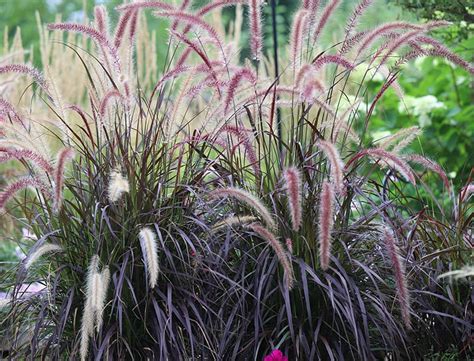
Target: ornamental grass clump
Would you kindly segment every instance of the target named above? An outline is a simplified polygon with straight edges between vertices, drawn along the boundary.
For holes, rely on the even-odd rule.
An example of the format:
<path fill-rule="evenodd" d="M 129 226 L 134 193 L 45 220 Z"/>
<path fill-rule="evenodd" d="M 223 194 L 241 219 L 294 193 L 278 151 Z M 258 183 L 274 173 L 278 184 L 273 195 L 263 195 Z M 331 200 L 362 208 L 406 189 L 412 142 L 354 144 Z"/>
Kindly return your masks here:
<path fill-rule="evenodd" d="M 264 46 L 276 39 L 264 39 L 266 18 L 262 16 L 267 5 L 259 1 L 212 1 L 202 6 L 185 1 L 177 5 L 156 1 L 132 2 L 117 6 L 118 21 L 114 28 L 104 7 L 96 7 L 94 21 L 40 25 L 42 73 L 14 56 L 1 60 L 0 83 L 5 89 L 0 100 L 0 162 L 18 170 L 0 192 L 0 207 L 36 237 L 18 241 L 30 258 L 9 270 L 1 284 L 8 290 L 1 310 L 0 333 L 10 358 L 153 359 L 212 360 L 261 359 L 266 355 L 291 359 L 421 359 L 430 350 L 443 351 L 454 345 L 465 354 L 472 332 L 471 315 L 466 311 L 471 290 L 464 283 L 445 283 L 437 277 L 466 263 L 471 251 L 472 184 L 458 192 L 450 183 L 442 167 L 425 157 L 411 153 L 408 146 L 417 131 L 406 131 L 381 139 L 371 139 L 372 117 L 386 92 L 403 93 L 397 81 L 406 62 L 422 56 L 439 56 L 471 72 L 473 66 L 431 38 L 430 31 L 449 24 L 440 21 L 418 24 L 396 21 L 365 29 L 362 18 L 373 2 L 361 0 L 345 22 L 339 16 L 340 1 L 303 1 L 292 24 L 288 48 Z M 169 22 L 169 31 L 163 69 L 157 69 L 156 36 L 147 29 L 146 13 Z M 446 210 L 436 200 L 419 197 L 419 190 L 429 190 L 431 178 L 423 177 L 420 166 L 439 175 L 446 186 Z M 240 62 L 238 46 L 242 30 L 249 39 L 248 59 Z M 229 26 L 219 26 L 223 7 L 236 14 Z M 373 93 L 367 85 L 375 75 L 384 78 L 379 90 Z M 342 25 L 327 44 L 330 23 Z M 24 290 L 37 283 L 44 287 L 33 293 Z M 356 71 L 364 73 L 363 79 L 355 81 Z"/>

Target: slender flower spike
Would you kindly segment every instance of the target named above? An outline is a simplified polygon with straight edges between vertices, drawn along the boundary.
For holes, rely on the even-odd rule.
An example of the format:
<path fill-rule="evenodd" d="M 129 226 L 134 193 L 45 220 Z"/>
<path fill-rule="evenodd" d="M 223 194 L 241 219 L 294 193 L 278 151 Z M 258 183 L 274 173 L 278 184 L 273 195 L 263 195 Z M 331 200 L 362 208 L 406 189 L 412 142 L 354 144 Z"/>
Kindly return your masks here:
<path fill-rule="evenodd" d="M 28 65 L 22 64 L 10 64 L 8 65 L 0 66 L 0 74 L 11 73 L 17 73 L 31 76 L 37 84 L 41 86 L 43 90 L 48 91 L 48 87 L 46 82 L 43 76 L 40 71 L 35 68 Z"/>
<path fill-rule="evenodd" d="M 225 112 L 227 113 L 239 85 L 243 79 L 247 79 L 252 85 L 256 83 L 256 77 L 254 73 L 250 69 L 246 68 L 242 68 L 234 74 L 230 81 L 228 86 L 227 95 L 225 101 Z"/>
<path fill-rule="evenodd" d="M 108 198 L 111 203 L 117 202 L 121 198 L 123 194 L 129 192 L 129 184 L 127 179 L 123 177 L 122 173 L 116 170 L 111 172 L 108 188 Z"/>
<path fill-rule="evenodd" d="M 319 209 L 319 232 L 320 254 L 320 262 L 322 270 L 327 270 L 330 262 L 331 244 L 331 233 L 333 225 L 334 199 L 334 190 L 332 184 L 324 180 L 322 187 L 321 197 Z"/>
<path fill-rule="evenodd" d="M 34 263 L 42 256 L 47 253 L 58 252 L 62 251 L 62 249 L 59 245 L 51 244 L 44 244 L 26 258 L 25 269 L 29 269 L 33 263 Z"/>
<path fill-rule="evenodd" d="M 330 163 L 331 167 L 330 173 L 331 175 L 331 179 L 334 183 L 334 186 L 336 193 L 341 194 L 344 189 L 344 181 L 343 183 L 344 173 L 343 175 L 344 164 L 342 161 L 338 151 L 335 146 L 331 143 L 323 140 L 318 140 L 317 144 L 323 151 Z"/>
<path fill-rule="evenodd" d="M 159 271 L 159 267 L 157 249 L 157 245 L 155 233 L 149 227 L 145 227 L 139 231 L 139 237 L 143 256 L 148 274 L 148 279 L 150 287 L 153 288 L 156 286 L 158 278 Z"/>
<path fill-rule="evenodd" d="M 250 36 L 250 46 L 253 59 L 257 61 L 261 59 L 263 43 L 262 35 L 261 12 L 261 0 L 248 0 L 249 12 Z"/>
<path fill-rule="evenodd" d="M 244 190 L 232 187 L 228 187 L 214 190 L 211 195 L 211 198 L 220 198 L 231 197 L 236 199 L 239 201 L 244 203 L 251 208 L 264 220 L 268 227 L 272 230 L 276 230 L 276 224 L 270 212 L 264 204 L 252 194 Z"/>
<path fill-rule="evenodd" d="M 19 191 L 30 187 L 37 188 L 43 192 L 49 193 L 49 189 L 42 181 L 37 178 L 33 177 L 24 177 L 7 186 L 0 194 L 0 210 L 4 209 L 7 202 Z"/>
<path fill-rule="evenodd" d="M 277 239 L 275 235 L 266 228 L 256 222 L 248 226 L 270 245 L 276 254 L 281 265 L 283 267 L 285 276 L 284 277 L 286 286 L 290 289 L 292 288 L 295 280 L 293 268 L 289 259 L 284 250 L 283 246 Z"/>
<path fill-rule="evenodd" d="M 67 161 L 71 160 L 74 156 L 74 151 L 70 148 L 64 148 L 59 152 L 57 164 L 54 176 L 55 184 L 54 204 L 54 208 L 56 212 L 60 210 L 62 203 L 63 192 L 62 191 L 64 183 L 64 172 L 65 166 Z"/>
<path fill-rule="evenodd" d="M 402 316 L 403 321 L 408 329 L 411 329 L 410 308 L 410 304 L 409 293 L 406 282 L 405 272 L 405 268 L 400 258 L 397 245 L 393 234 L 392 230 L 387 227 L 385 227 L 383 231 L 384 239 L 385 246 L 392 265 L 395 278 L 396 288 Z"/>
<path fill-rule="evenodd" d="M 285 170 L 283 174 L 288 201 L 290 211 L 293 230 L 298 231 L 301 225 L 302 219 L 302 184 L 301 175 L 298 169 L 294 167 L 292 167 Z"/>
<path fill-rule="evenodd" d="M 82 316 L 81 333 L 80 353 L 81 361 L 85 361 L 87 357 L 89 345 L 89 339 L 92 334 L 94 327 L 94 316 L 93 299 L 97 297 L 95 294 L 97 290 L 97 280 L 96 276 L 98 273 L 98 256 L 94 256 L 92 259 L 88 268 L 86 290 L 86 299 Z"/>

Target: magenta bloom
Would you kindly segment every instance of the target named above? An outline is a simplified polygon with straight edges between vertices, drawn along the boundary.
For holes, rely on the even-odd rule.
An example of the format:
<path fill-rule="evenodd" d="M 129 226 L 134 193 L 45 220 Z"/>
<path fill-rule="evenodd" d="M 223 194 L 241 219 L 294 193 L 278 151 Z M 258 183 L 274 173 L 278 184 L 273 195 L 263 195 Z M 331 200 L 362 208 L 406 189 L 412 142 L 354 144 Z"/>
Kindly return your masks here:
<path fill-rule="evenodd" d="M 273 350 L 269 355 L 265 356 L 263 361 L 288 361 L 288 358 L 285 356 L 283 354 L 280 350 L 276 349 L 277 350 Z"/>

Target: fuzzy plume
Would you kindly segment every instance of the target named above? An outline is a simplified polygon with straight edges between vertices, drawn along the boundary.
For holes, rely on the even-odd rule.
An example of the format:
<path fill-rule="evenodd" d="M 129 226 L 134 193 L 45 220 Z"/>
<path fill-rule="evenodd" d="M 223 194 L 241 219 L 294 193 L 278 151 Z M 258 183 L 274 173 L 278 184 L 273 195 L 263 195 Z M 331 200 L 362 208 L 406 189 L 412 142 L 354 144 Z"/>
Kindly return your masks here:
<path fill-rule="evenodd" d="M 270 212 L 264 204 L 260 200 L 250 193 L 244 190 L 237 188 L 231 187 L 226 188 L 222 188 L 214 190 L 211 194 L 211 198 L 220 198 L 231 197 L 239 201 L 244 203 L 251 208 L 264 220 L 268 227 L 272 230 L 277 229 L 276 224 Z"/>
<path fill-rule="evenodd" d="M 313 62 L 313 66 L 315 70 L 319 70 L 321 67 L 327 64 L 333 63 L 341 66 L 347 69 L 352 69 L 353 65 L 347 61 L 347 60 L 342 57 L 338 55 L 325 55 L 318 58 Z"/>
<path fill-rule="evenodd" d="M 113 98 L 117 98 L 123 101 L 123 97 L 117 89 L 110 89 L 104 96 L 100 103 L 99 110 L 101 117 L 104 117 L 106 113 L 108 104 Z"/>
<path fill-rule="evenodd" d="M 235 226 L 242 226 L 249 223 L 254 222 L 258 219 L 257 218 L 252 216 L 230 216 L 219 222 L 215 224 L 212 228 L 213 232 L 219 230 L 223 228 L 229 227 L 231 228 Z"/>
<path fill-rule="evenodd" d="M 291 32 L 290 39 L 290 49 L 291 53 L 290 54 L 293 67 L 297 68 L 296 67 L 302 48 L 305 31 L 305 29 L 307 26 L 307 21 L 309 13 L 306 9 L 300 9 L 295 16 Z"/>
<path fill-rule="evenodd" d="M 369 7 L 372 4 L 373 0 L 361 0 L 355 8 L 349 19 L 345 28 L 346 38 L 347 38 L 357 26 L 360 20 L 360 18 Z"/>
<path fill-rule="evenodd" d="M 248 226 L 270 245 L 274 251 L 277 256 L 280 263 L 283 268 L 284 272 L 284 277 L 286 286 L 290 289 L 293 287 L 295 278 L 293 268 L 289 259 L 284 250 L 283 245 L 279 242 L 274 234 L 266 228 L 256 222 Z"/>
<path fill-rule="evenodd" d="M 54 169 L 53 165 L 46 159 L 40 154 L 33 150 L 29 149 L 2 148 L 0 148 L 0 163 L 8 161 L 12 159 L 27 159 L 31 161 L 36 166 L 43 170 L 47 173 L 53 173 Z"/>
<path fill-rule="evenodd" d="M 96 299 L 95 311 L 96 313 L 96 329 L 98 333 L 102 327 L 103 321 L 103 314 L 105 306 L 105 302 L 108 288 L 110 281 L 110 272 L 108 267 L 106 266 L 99 275 L 99 280 L 98 278 L 99 286 Z"/>
<path fill-rule="evenodd" d="M 99 5 L 94 7 L 94 15 L 95 25 L 96 27 L 98 32 L 106 35 L 107 37 L 108 31 L 108 26 L 109 28 L 108 20 L 109 20 L 107 11 L 106 7 L 102 5 Z"/>
<path fill-rule="evenodd" d="M 249 12 L 249 21 L 250 43 L 250 47 L 252 56 L 254 60 L 260 60 L 262 55 L 263 39 L 262 31 L 261 6 L 260 0 L 248 0 Z"/>
<path fill-rule="evenodd" d="M 253 86 L 256 81 L 256 76 L 253 71 L 245 67 L 237 71 L 232 77 L 229 83 L 225 100 L 225 112 L 227 113 L 237 90 L 239 85 L 243 79 L 247 79 Z"/>
<path fill-rule="evenodd" d="M 80 355 L 81 361 L 86 361 L 89 347 L 89 339 L 92 334 L 94 327 L 94 316 L 95 314 L 93 306 L 93 299 L 96 298 L 95 292 L 97 291 L 96 286 L 97 280 L 96 276 L 98 273 L 98 264 L 99 260 L 98 256 L 93 256 L 88 268 L 87 276 L 86 291 L 86 300 L 84 304 L 84 308 L 82 317 L 81 330 Z"/>
<path fill-rule="evenodd" d="M 127 179 L 123 177 L 121 171 L 113 170 L 110 175 L 107 193 L 109 202 L 113 203 L 118 201 L 124 193 L 129 193 L 129 184 Z"/>
<path fill-rule="evenodd" d="M 390 259 L 392 268 L 395 276 L 396 288 L 403 321 L 405 325 L 408 329 L 411 329 L 410 308 L 409 292 L 407 287 L 405 273 L 405 268 L 400 258 L 397 245 L 392 230 L 387 227 L 383 229 L 384 242 L 387 252 Z"/>
<path fill-rule="evenodd" d="M 421 134 L 421 129 L 416 126 L 412 127 L 404 128 L 394 134 L 388 137 L 381 141 L 379 147 L 386 150 L 391 148 L 393 145 L 393 153 L 397 153 L 403 149 L 407 146 L 417 137 Z"/>
<path fill-rule="evenodd" d="M 54 252 L 58 252 L 62 251 L 62 249 L 59 245 L 53 244 L 44 244 L 32 253 L 26 258 L 25 267 L 25 269 L 29 269 L 39 258 L 45 254 Z"/>
<path fill-rule="evenodd" d="M 320 147 L 329 161 L 331 166 L 331 172 L 330 170 L 331 178 L 332 182 L 334 182 L 334 188 L 337 194 L 341 194 L 344 189 L 344 173 L 343 175 L 344 164 L 341 159 L 340 155 L 334 144 L 320 139 L 317 143 L 318 147 Z"/>
<path fill-rule="evenodd" d="M 49 193 L 49 190 L 46 184 L 45 185 L 42 181 L 35 177 L 26 177 L 20 179 L 9 185 L 0 193 L 0 210 L 4 209 L 7 202 L 19 191 L 30 187 L 38 189 L 45 193 Z"/>
<path fill-rule="evenodd" d="M 64 172 L 66 163 L 71 160 L 74 156 L 74 151 L 70 148 L 64 148 L 59 152 L 56 167 L 54 174 L 55 187 L 54 200 L 54 207 L 55 211 L 60 211 L 62 204 L 63 189 L 64 181 Z"/>
<path fill-rule="evenodd" d="M 175 10 L 175 7 L 168 3 L 167 3 L 160 1 L 139 1 L 131 3 L 121 5 L 115 8 L 117 9 L 115 10 L 122 11 L 136 10 L 148 8 L 154 9 L 169 10 Z"/>
<path fill-rule="evenodd" d="M 320 263 L 323 270 L 327 270 L 330 262 L 331 246 L 332 241 L 331 238 L 331 234 L 333 226 L 334 200 L 334 189 L 331 183 L 324 181 L 322 187 L 319 209 L 319 234 L 320 256 Z"/>
<path fill-rule="evenodd" d="M 32 77 L 37 84 L 43 88 L 47 93 L 48 87 L 46 81 L 40 71 L 33 67 L 28 65 L 22 64 L 7 64 L 9 65 L 0 66 L 0 74 L 13 73 L 17 73 L 27 75 Z"/>
<path fill-rule="evenodd" d="M 0 123 L 2 120 L 2 115 L 10 116 L 12 117 L 14 121 L 21 122 L 21 118 L 10 103 L 4 99 L 0 98 Z"/>
<path fill-rule="evenodd" d="M 450 189 L 450 185 L 449 180 L 445 172 L 439 164 L 434 161 L 430 159 L 420 155 L 413 154 L 408 156 L 407 155 L 406 159 L 411 162 L 418 164 L 434 172 L 439 175 L 439 176 L 442 180 L 444 185 L 447 189 Z"/>
<path fill-rule="evenodd" d="M 48 30 L 55 30 L 79 33 L 89 37 L 95 41 L 99 47 L 99 48 L 103 49 L 104 57 L 107 60 L 110 55 L 113 65 L 116 70 L 120 71 L 120 62 L 118 53 L 117 48 L 110 43 L 106 36 L 95 29 L 81 24 L 71 23 L 55 23 L 51 24 L 48 24 Z"/>
<path fill-rule="evenodd" d="M 324 8 L 321 17 L 320 17 L 315 30 L 313 34 L 313 43 L 317 42 L 319 36 L 330 18 L 332 14 L 340 4 L 341 0 L 329 0 L 329 1 L 325 7 Z"/>
<path fill-rule="evenodd" d="M 159 265 L 157 249 L 157 245 L 156 236 L 154 232 L 149 227 L 145 227 L 140 230 L 139 235 L 140 243 L 144 260 L 148 274 L 148 279 L 150 288 L 154 288 L 157 283 L 159 271 Z"/>
<path fill-rule="evenodd" d="M 293 230 L 298 231 L 301 225 L 302 221 L 302 184 L 301 175 L 298 169 L 294 167 L 286 169 L 283 174 L 283 177 L 290 211 Z"/>
<path fill-rule="evenodd" d="M 122 13 L 117 24 L 114 37 L 114 45 L 116 49 L 118 49 L 122 43 L 123 37 L 126 31 L 127 26 L 133 16 L 133 15 L 137 13 L 137 10 L 131 9 Z"/>
<path fill-rule="evenodd" d="M 292 253 L 293 255 L 293 241 L 289 238 L 288 237 L 285 241 L 287 248 L 291 255 Z"/>

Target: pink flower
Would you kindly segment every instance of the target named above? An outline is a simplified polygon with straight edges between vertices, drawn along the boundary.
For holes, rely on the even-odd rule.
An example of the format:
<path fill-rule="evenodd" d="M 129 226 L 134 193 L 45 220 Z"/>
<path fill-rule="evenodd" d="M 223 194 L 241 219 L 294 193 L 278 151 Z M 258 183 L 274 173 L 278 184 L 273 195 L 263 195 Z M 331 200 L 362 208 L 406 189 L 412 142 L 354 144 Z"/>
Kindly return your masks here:
<path fill-rule="evenodd" d="M 282 352 L 280 350 L 276 349 L 277 350 L 273 350 L 269 355 L 265 356 L 263 361 L 288 361 L 288 357 L 284 356 Z"/>

